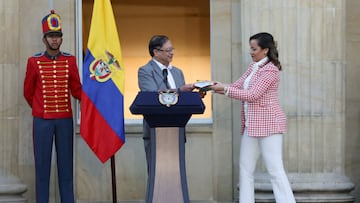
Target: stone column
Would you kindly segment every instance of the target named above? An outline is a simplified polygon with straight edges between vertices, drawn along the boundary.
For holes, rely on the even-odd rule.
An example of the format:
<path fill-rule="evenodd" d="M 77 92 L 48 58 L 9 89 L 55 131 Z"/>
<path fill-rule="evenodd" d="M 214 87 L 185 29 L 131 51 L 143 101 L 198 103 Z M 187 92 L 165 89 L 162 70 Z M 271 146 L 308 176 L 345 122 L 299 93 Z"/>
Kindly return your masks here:
<path fill-rule="evenodd" d="M 0 169 L 0 203 L 25 203 L 28 201 L 21 195 L 27 191 L 27 186 L 21 183 L 20 182 L 17 177 L 12 176 L 7 174 L 4 174 L 2 169 Z"/>
<path fill-rule="evenodd" d="M 213 138 L 212 142 L 213 154 L 213 162 L 212 166 L 213 172 L 213 191 L 214 199 L 220 201 L 219 202 L 232 200 L 232 195 L 233 189 L 232 180 L 233 162 L 231 154 L 233 153 L 232 146 L 233 142 L 231 108 L 231 100 L 227 99 L 224 97 L 215 97 L 213 99 L 213 103 L 216 107 L 216 111 L 213 111 L 213 117 L 214 121 L 213 126 Z M 231 0 L 212 0 L 210 5 L 211 7 L 211 52 L 211 74 L 214 80 L 223 81 L 227 81 L 231 80 L 231 74 L 224 74 L 224 69 L 231 66 L 231 32 L 229 32 L 231 29 Z"/>
<path fill-rule="evenodd" d="M 18 25 L 19 19 L 18 9 L 19 5 L 19 1 L 12 1 L 0 0 L 0 23 L 1 27 L 0 32 L 0 38 L 2 39 L 0 43 L 0 93 L 0 164 L 0 202 L 15 203 L 21 203 L 26 202 L 26 199 L 21 196 L 27 189 L 26 185 L 20 183 L 19 179 L 16 176 L 18 169 L 17 163 L 18 161 L 18 146 L 19 140 L 18 133 L 19 113 L 17 103 L 18 105 L 18 74 L 19 70 L 18 39 L 18 28 L 14 25 Z"/>

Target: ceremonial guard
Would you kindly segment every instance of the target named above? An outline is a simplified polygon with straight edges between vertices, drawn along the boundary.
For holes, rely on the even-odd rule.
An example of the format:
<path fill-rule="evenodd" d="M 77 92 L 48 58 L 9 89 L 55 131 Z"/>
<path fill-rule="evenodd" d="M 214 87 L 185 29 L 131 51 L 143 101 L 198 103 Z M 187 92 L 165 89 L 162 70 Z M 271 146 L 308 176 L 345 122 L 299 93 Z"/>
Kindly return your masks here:
<path fill-rule="evenodd" d="M 73 170 L 73 124 L 71 102 L 70 94 L 77 99 L 81 100 L 81 85 L 75 56 L 60 51 L 60 47 L 62 43 L 62 30 L 60 16 L 52 10 L 51 13 L 45 16 L 42 21 L 43 38 L 42 40 L 46 47 L 46 51 L 36 54 L 28 59 L 26 73 L 24 83 L 24 97 L 32 109 L 33 121 L 33 135 L 35 164 L 36 182 L 36 203 L 49 203 L 49 186 L 51 167 L 52 147 L 54 141 L 56 152 L 56 158 L 60 195 L 62 203 L 74 203 Z"/>

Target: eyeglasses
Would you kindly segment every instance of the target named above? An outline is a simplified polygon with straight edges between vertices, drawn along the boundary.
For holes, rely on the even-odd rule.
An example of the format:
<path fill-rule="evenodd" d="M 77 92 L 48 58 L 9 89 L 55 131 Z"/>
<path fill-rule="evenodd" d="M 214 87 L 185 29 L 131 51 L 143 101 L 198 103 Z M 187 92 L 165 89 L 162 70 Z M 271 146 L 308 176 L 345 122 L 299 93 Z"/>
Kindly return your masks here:
<path fill-rule="evenodd" d="M 165 49 L 157 48 L 158 51 L 161 51 L 169 53 L 174 52 L 175 48 L 171 48 Z"/>

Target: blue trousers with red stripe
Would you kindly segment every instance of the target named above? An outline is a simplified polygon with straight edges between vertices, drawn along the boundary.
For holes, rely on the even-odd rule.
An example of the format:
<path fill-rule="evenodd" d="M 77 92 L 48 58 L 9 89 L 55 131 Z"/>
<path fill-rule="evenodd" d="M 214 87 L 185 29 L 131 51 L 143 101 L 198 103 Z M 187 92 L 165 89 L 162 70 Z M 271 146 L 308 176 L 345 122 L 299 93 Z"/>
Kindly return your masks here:
<path fill-rule="evenodd" d="M 34 117 L 33 124 L 33 132 L 34 152 L 35 162 L 36 184 L 36 203 L 49 203 L 49 187 L 51 167 L 52 149 L 53 141 L 55 144 L 58 178 L 61 201 L 61 203 L 74 203 L 73 173 L 73 118 L 57 119 L 45 119 Z"/>

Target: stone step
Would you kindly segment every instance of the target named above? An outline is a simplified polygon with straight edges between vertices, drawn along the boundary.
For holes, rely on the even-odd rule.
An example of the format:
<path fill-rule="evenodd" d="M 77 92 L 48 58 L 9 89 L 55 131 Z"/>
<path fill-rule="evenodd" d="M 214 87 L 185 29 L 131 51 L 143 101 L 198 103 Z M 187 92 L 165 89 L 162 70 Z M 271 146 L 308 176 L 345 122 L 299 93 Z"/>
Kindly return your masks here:
<path fill-rule="evenodd" d="M 298 203 L 352 203 L 356 200 L 350 193 L 354 188 L 355 186 L 345 175 L 337 173 L 288 173 L 288 177 L 297 202 Z M 270 176 L 265 173 L 257 173 L 255 176 L 256 203 L 275 203 L 274 197 L 272 193 L 272 187 L 270 181 Z"/>

